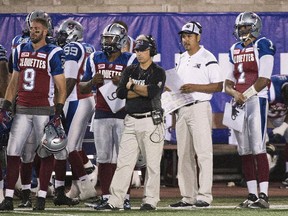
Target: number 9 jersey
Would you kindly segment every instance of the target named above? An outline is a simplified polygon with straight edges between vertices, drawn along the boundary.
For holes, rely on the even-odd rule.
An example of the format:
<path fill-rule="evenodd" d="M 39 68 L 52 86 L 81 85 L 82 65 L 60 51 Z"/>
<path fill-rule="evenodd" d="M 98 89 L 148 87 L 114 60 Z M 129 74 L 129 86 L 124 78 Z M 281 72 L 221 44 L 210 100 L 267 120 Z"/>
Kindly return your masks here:
<path fill-rule="evenodd" d="M 64 73 L 63 67 L 64 69 L 65 57 L 64 52 L 61 48 L 56 46 L 52 44 L 48 44 L 35 51 L 32 45 L 32 42 L 24 43 L 17 46 L 13 53 L 13 72 L 20 72 L 18 90 L 17 105 L 28 107 L 50 107 L 54 105 L 53 98 L 54 100 L 54 85 L 53 76 L 59 75 Z"/>

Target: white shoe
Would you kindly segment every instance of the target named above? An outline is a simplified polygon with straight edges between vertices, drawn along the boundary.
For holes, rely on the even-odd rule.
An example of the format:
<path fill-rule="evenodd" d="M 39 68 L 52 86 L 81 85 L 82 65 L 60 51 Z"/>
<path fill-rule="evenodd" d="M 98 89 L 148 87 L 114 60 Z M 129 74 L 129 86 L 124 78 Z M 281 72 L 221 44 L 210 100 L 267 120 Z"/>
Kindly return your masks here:
<path fill-rule="evenodd" d="M 97 183 L 98 177 L 98 167 L 95 165 L 93 165 L 94 169 L 92 173 L 88 174 L 88 177 L 94 186 L 95 187 Z"/>
<path fill-rule="evenodd" d="M 5 197 L 4 198 L 4 193 L 3 189 L 0 189 L 0 203 L 2 203 L 2 201 L 3 201 Z"/>
<path fill-rule="evenodd" d="M 80 181 L 79 179 L 78 183 L 78 187 L 80 191 L 79 198 L 81 200 L 85 200 L 93 197 L 94 198 L 95 198 L 97 194 L 96 195 L 96 190 L 94 186 L 90 180 L 89 177 L 88 179 Z"/>
<path fill-rule="evenodd" d="M 66 196 L 72 199 L 79 197 L 80 191 L 77 184 L 77 180 L 72 180 L 71 188 L 70 189 L 66 194 Z"/>

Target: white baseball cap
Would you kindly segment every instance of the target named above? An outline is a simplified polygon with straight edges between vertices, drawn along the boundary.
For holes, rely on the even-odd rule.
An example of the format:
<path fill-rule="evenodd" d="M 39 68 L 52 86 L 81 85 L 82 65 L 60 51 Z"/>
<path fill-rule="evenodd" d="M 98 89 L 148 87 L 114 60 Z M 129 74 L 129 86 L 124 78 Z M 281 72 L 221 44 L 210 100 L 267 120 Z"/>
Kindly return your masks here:
<path fill-rule="evenodd" d="M 200 23 L 198 22 L 191 21 L 187 23 L 183 26 L 181 31 L 177 33 L 179 34 L 186 33 L 191 34 L 193 33 L 198 35 L 202 33 L 202 27 Z"/>

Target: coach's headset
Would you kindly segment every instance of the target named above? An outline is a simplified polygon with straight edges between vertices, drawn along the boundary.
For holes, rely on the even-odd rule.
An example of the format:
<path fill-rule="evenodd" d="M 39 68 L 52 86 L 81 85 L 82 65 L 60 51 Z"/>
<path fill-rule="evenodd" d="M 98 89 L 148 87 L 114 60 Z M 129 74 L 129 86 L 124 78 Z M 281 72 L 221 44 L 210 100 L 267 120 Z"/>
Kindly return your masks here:
<path fill-rule="evenodd" d="M 136 43 L 134 50 L 144 51 L 145 50 L 148 48 L 150 48 L 150 56 L 152 57 L 156 55 L 157 55 L 157 48 L 156 43 L 154 39 L 151 35 L 145 35 L 145 38 L 148 40 L 137 40 Z"/>

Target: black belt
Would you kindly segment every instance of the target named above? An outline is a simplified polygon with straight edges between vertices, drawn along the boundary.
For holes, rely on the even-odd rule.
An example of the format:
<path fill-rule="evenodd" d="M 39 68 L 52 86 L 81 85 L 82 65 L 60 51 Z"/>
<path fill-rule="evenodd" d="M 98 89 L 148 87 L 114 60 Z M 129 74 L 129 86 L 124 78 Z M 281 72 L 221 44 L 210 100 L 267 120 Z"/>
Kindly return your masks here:
<path fill-rule="evenodd" d="M 134 118 L 139 119 L 151 117 L 153 116 L 150 114 L 137 115 L 129 114 L 130 116 Z"/>
<path fill-rule="evenodd" d="M 187 108 L 187 106 L 191 106 L 201 102 L 203 101 L 196 100 L 196 101 L 190 103 L 185 105 Z"/>

